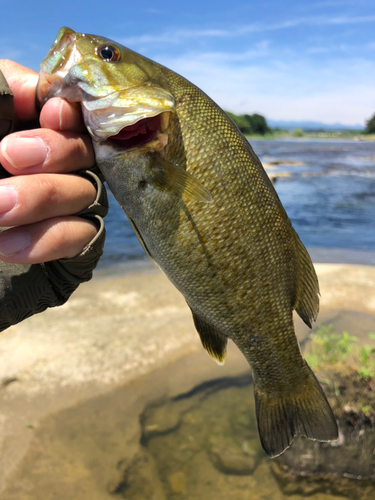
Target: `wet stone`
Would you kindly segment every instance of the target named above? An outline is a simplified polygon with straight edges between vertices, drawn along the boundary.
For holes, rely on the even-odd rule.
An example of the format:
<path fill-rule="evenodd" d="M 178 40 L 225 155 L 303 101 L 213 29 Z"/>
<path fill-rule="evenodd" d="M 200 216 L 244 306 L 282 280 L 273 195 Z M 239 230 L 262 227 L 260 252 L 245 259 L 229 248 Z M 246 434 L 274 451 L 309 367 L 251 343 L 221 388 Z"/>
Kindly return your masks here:
<path fill-rule="evenodd" d="M 371 381 L 358 380 L 356 372 L 350 370 L 346 372 L 320 374 L 323 388 L 330 402 L 339 428 L 339 437 L 336 441 L 325 443 L 314 442 L 300 437 L 296 438 L 293 446 L 282 455 L 272 461 L 272 471 L 280 485 L 284 494 L 290 495 L 297 494 L 304 496 L 325 492 L 334 495 L 342 495 L 352 499 L 373 500 L 375 496 L 375 394 Z"/>
<path fill-rule="evenodd" d="M 172 474 L 168 476 L 168 481 L 172 492 L 178 494 L 186 494 L 186 482 L 187 478 L 185 473 L 180 471 Z"/>
<path fill-rule="evenodd" d="M 166 500 L 166 496 L 161 482 L 159 478 L 156 465 L 153 458 L 146 451 L 142 450 L 137 454 L 129 465 L 125 467 L 121 480 L 118 484 L 108 488 L 110 493 L 115 496 L 129 500 Z"/>
<path fill-rule="evenodd" d="M 177 429 L 181 422 L 181 415 L 175 411 L 171 411 L 170 404 L 161 402 L 148 408 L 141 418 L 141 424 L 143 417 L 144 424 L 142 430 L 142 441 L 146 442 L 151 438 L 158 435 L 163 435 Z"/>
<path fill-rule="evenodd" d="M 256 460 L 254 456 L 247 455 L 239 450 L 231 450 L 216 448 L 211 449 L 210 457 L 211 461 L 218 470 L 227 474 L 243 475 L 252 474 L 256 466 Z"/>

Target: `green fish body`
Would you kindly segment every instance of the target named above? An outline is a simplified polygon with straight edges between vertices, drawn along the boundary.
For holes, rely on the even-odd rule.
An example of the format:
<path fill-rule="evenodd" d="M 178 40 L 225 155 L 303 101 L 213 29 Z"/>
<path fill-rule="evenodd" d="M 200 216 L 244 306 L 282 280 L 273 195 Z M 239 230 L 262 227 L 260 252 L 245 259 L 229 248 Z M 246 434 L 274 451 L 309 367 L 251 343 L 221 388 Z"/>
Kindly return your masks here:
<path fill-rule="evenodd" d="M 320 441 L 337 439 L 337 425 L 321 387 L 303 358 L 295 334 L 292 314 L 293 308 L 310 327 L 318 312 L 318 281 L 309 256 L 294 230 L 268 177 L 248 142 L 224 112 L 198 88 L 176 73 L 110 40 L 62 28 L 42 66 L 37 96 L 41 103 L 54 96 L 81 102 L 85 123 L 93 139 L 97 163 L 114 195 L 126 213 L 146 253 L 155 261 L 185 298 L 192 312 L 196 328 L 207 352 L 220 364 L 224 362 L 228 338 L 238 346 L 252 368 L 259 433 L 263 447 L 270 456 L 278 456 L 289 446 L 296 434 Z"/>

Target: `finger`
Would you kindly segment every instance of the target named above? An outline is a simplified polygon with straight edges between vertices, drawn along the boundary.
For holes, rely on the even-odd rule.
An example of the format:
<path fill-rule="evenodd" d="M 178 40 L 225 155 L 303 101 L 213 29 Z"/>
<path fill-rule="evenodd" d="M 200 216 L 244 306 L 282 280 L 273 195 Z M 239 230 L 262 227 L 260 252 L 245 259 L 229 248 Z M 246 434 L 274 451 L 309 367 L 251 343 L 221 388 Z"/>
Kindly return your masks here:
<path fill-rule="evenodd" d="M 34 129 L 36 130 L 23 131 L 8 135 L 0 142 L 0 162 L 7 171 L 14 175 L 21 175 L 38 173 L 42 172 L 57 173 L 67 173 L 81 169 L 90 168 L 94 165 L 95 159 L 91 139 L 87 134 L 76 134 L 69 132 L 59 132 L 47 129 Z"/>
<path fill-rule="evenodd" d="M 20 120 L 27 121 L 35 119 L 39 116 L 35 104 L 35 93 L 38 80 L 38 73 L 30 69 L 9 60 L 0 60 L 0 69 L 4 75 L 10 88 L 13 92 L 14 98 L 15 113 Z"/>
<path fill-rule="evenodd" d="M 41 110 L 40 119 L 40 123 L 41 127 L 61 131 L 68 130 L 72 132 L 83 133 L 87 132 L 86 128 L 83 121 L 80 104 L 78 103 L 70 103 L 64 99 L 56 98 L 51 98 L 46 103 Z"/>
<path fill-rule="evenodd" d="M 97 229 L 95 223 L 88 220 L 77 217 L 66 217 L 62 218 L 56 218 L 29 225 L 9 229 L 0 233 L 0 259 L 7 263 L 34 264 L 65 258 L 72 258 L 78 256 L 89 242 L 94 238 L 97 233 Z"/>
<path fill-rule="evenodd" d="M 93 203 L 96 197 L 96 189 L 90 181 L 77 175 L 55 174 L 36 174 L 32 176 L 22 176 L 5 179 L 0 182 L 0 227 L 8 227 L 29 224 L 51 218 L 79 213 Z"/>

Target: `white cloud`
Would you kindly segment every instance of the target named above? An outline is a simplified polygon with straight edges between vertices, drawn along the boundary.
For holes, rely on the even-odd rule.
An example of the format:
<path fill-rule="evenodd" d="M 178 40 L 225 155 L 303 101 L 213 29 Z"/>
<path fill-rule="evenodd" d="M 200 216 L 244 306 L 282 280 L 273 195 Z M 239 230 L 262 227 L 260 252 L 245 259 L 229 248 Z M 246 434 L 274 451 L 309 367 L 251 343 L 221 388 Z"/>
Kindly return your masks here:
<path fill-rule="evenodd" d="M 350 125 L 363 123 L 375 110 L 375 95 L 372 82 L 375 78 L 375 62 L 359 59 L 349 61 L 333 60 L 317 63 L 296 60 L 286 61 L 281 60 L 258 64 L 253 61 L 240 65 L 234 64 L 230 54 L 203 54 L 195 55 L 191 53 L 174 58 L 168 57 L 158 57 L 158 61 L 190 80 L 207 93 L 223 108 L 236 113 L 260 113 L 271 119 L 296 120 L 309 119 L 328 123 L 337 122 Z"/>
<path fill-rule="evenodd" d="M 230 36 L 230 32 L 223 30 L 207 29 L 205 30 L 183 30 L 167 31 L 163 33 L 154 35 L 143 35 L 123 38 L 118 40 L 120 43 L 130 47 L 136 45 L 141 45 L 157 43 L 179 43 L 191 38 L 210 38 L 215 37 L 224 38 Z"/>
<path fill-rule="evenodd" d="M 194 57 L 195 60 L 203 62 L 207 61 L 211 63 L 215 61 L 223 63 L 224 62 L 230 63 L 245 62 L 249 60 L 261 57 L 269 56 L 270 53 L 269 48 L 269 41 L 265 40 L 255 44 L 254 49 L 247 50 L 243 52 L 217 52 L 219 51 L 205 52 L 200 54 L 196 54 Z"/>
<path fill-rule="evenodd" d="M 375 16 L 354 16 L 350 17 L 342 16 L 311 16 L 309 17 L 304 17 L 288 20 L 278 23 L 256 23 L 239 26 L 234 26 L 229 29 L 198 29 L 170 30 L 159 34 L 151 35 L 143 35 L 123 38 L 118 41 L 127 46 L 134 46 L 158 43 L 174 43 L 176 44 L 184 42 L 188 39 L 198 40 L 204 38 L 236 38 L 250 33 L 263 32 L 288 29 L 303 25 L 310 26 L 337 25 L 346 25 L 368 23 L 375 23 Z"/>

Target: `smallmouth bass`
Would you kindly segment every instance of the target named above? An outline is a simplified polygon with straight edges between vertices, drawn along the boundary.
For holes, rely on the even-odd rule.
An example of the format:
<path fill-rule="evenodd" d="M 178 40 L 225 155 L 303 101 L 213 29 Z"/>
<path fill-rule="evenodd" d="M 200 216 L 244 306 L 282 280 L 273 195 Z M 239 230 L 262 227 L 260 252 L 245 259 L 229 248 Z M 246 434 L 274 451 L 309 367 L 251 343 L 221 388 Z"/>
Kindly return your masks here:
<path fill-rule="evenodd" d="M 250 145 L 226 114 L 204 93 L 178 74 L 106 38 L 76 32 L 62 27 L 42 66 L 36 95 L 41 105 L 54 96 L 81 103 L 85 124 L 92 137 L 97 163 L 114 195 L 128 217 L 144 249 L 184 296 L 192 312 L 195 325 L 205 349 L 220 365 L 224 362 L 228 338 L 232 339 L 247 359 L 252 369 L 259 435 L 265 451 L 273 458 L 290 446 L 297 433 L 322 442 L 337 439 L 337 424 L 319 383 L 303 358 L 295 335 L 292 313 L 294 308 L 309 327 L 318 314 L 318 281 L 309 256 L 294 230 L 268 177 Z"/>

